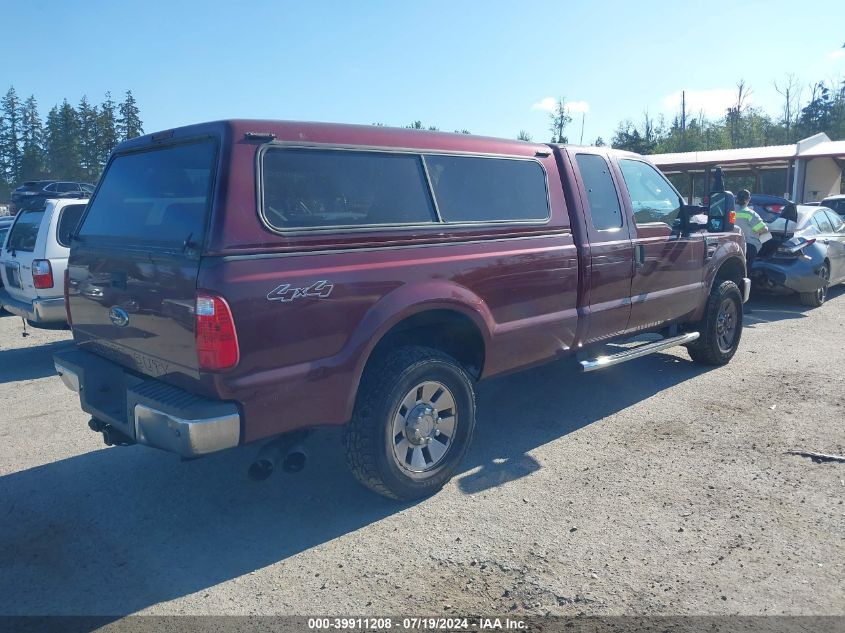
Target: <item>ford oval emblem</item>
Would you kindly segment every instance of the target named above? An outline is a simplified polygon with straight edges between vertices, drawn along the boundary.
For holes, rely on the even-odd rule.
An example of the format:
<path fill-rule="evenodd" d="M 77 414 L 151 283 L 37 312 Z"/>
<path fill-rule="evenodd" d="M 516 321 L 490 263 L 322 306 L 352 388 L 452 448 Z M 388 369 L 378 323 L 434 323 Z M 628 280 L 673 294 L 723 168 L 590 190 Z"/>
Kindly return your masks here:
<path fill-rule="evenodd" d="M 128 325 L 129 321 L 129 316 L 126 310 L 118 306 L 115 306 L 110 309 L 109 314 L 110 319 L 113 324 L 119 327 L 124 327 Z"/>

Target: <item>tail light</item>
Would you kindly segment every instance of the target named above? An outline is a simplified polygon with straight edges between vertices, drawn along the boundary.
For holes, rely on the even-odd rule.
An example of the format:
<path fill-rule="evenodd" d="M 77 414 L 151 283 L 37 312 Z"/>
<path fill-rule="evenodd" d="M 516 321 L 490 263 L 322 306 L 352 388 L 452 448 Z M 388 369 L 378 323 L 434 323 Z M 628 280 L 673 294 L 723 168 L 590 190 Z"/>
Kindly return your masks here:
<path fill-rule="evenodd" d="M 728 223 L 733 226 L 736 222 L 736 211 L 730 211 L 728 214 Z"/>
<path fill-rule="evenodd" d="M 69 269 L 66 268 L 64 275 L 64 297 L 66 316 L 68 325 L 72 326 L 72 319 L 70 310 L 69 297 L 69 283 L 70 279 L 69 274 Z"/>
<path fill-rule="evenodd" d="M 54 287 L 54 282 L 51 264 L 49 260 L 33 260 L 31 271 L 32 269 L 33 284 L 36 289 L 48 289 Z"/>
<path fill-rule="evenodd" d="M 815 243 L 816 239 L 814 238 L 809 239 L 803 238 L 798 238 L 797 242 L 790 241 L 781 245 L 776 251 L 778 255 L 795 256 L 802 255 L 804 249 Z"/>
<path fill-rule="evenodd" d="M 239 361 L 239 347 L 236 329 L 228 303 L 221 297 L 213 294 L 201 292 L 197 294 L 195 310 L 196 326 L 196 345 L 199 365 L 199 369 L 212 370 L 221 370 L 228 369 L 237 365 Z"/>

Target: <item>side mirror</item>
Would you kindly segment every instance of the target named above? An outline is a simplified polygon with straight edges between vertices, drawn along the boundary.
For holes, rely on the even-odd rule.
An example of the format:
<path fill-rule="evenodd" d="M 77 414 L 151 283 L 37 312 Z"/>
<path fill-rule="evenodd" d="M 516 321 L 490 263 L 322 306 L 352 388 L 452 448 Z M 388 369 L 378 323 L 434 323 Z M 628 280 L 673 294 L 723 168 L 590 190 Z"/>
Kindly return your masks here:
<path fill-rule="evenodd" d="M 735 219 L 735 196 L 729 191 L 716 191 L 711 193 L 709 200 L 709 205 L 707 213 L 708 221 L 708 231 L 713 232 L 723 232 L 733 230 L 733 226 Z"/>
<path fill-rule="evenodd" d="M 682 204 L 678 214 L 678 225 L 682 235 L 688 235 L 691 231 L 703 228 L 707 225 L 707 211 L 705 207 L 697 205 Z"/>
<path fill-rule="evenodd" d="M 785 205 L 780 214 L 785 220 L 790 221 L 797 222 L 798 220 L 797 207 L 794 202 L 790 202 Z"/>

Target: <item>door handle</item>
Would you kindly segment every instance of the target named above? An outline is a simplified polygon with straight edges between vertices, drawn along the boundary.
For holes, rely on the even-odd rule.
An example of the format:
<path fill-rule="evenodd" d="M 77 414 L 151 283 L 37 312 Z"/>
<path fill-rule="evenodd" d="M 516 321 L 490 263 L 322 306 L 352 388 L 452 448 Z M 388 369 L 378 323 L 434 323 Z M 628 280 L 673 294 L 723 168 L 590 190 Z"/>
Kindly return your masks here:
<path fill-rule="evenodd" d="M 705 237 L 705 260 L 711 259 L 715 254 L 718 249 L 719 245 L 719 239 L 714 237 Z"/>
<path fill-rule="evenodd" d="M 645 261 L 645 250 L 643 245 L 639 244 L 635 246 L 635 267 L 639 269 L 644 267 Z"/>

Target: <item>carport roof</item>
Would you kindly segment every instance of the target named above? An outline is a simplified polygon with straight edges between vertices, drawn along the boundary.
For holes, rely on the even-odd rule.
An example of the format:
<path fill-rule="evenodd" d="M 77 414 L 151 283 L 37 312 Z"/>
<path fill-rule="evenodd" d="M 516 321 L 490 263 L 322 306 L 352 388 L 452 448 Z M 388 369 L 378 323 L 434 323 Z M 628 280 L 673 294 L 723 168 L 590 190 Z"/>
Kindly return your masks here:
<path fill-rule="evenodd" d="M 845 158 L 845 141 L 831 141 L 824 133 L 802 140 L 795 144 L 690 152 L 659 154 L 648 156 L 662 171 L 689 171 L 707 168 L 718 165 L 728 168 L 759 167 L 785 167 L 789 161 L 800 158 L 817 158 L 822 157 Z"/>
<path fill-rule="evenodd" d="M 797 145 L 780 145 L 774 146 L 758 147 L 675 153 L 653 155 L 649 157 L 658 167 L 687 165 L 691 167 L 701 165 L 712 165 L 719 164 L 782 161 L 794 158 L 797 154 Z"/>

